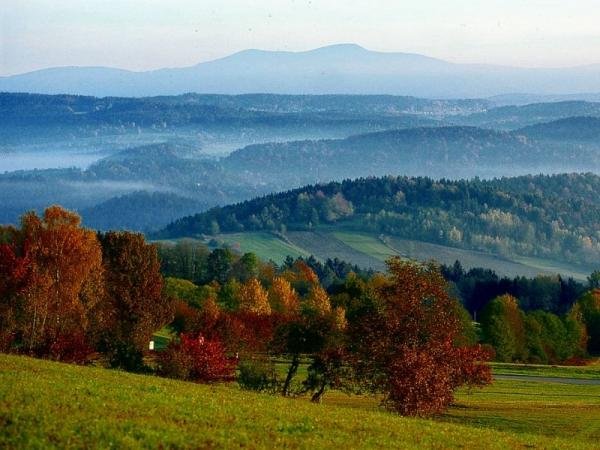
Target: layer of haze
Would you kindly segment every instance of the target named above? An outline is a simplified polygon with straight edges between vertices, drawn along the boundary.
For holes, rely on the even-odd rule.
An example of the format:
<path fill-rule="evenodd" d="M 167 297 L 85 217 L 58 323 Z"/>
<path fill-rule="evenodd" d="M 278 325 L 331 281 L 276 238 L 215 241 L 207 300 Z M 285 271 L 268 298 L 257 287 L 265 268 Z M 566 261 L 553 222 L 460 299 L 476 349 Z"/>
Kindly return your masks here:
<path fill-rule="evenodd" d="M 138 70 L 191 65 L 249 48 L 300 51 L 335 43 L 353 42 L 373 50 L 419 53 L 455 62 L 483 63 L 532 67 L 556 67 L 600 63 L 600 2 L 596 0 L 430 0 L 348 0 L 344 1 L 306 0 L 84 0 L 0 0 L 0 75 L 9 75 L 54 66 L 107 66 Z"/>

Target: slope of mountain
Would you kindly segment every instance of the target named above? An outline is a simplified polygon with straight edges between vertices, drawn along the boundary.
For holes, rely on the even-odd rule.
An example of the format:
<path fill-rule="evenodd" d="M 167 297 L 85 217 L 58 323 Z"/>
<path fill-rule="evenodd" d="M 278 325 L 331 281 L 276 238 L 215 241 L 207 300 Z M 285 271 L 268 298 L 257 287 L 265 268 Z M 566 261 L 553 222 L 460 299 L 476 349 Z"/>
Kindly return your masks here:
<path fill-rule="evenodd" d="M 573 175 L 531 176 L 490 180 L 451 181 L 404 177 L 370 178 L 311 186 L 278 194 L 274 194 L 177 220 L 156 235 L 163 238 L 194 236 L 218 232 L 312 230 L 319 228 L 381 233 L 399 237 L 504 255 L 535 256 L 591 265 L 600 264 L 600 207 L 597 201 L 597 193 L 600 188 L 600 177 L 593 175 Z"/>
<path fill-rule="evenodd" d="M 595 143 L 600 149 L 600 117 L 580 116 L 582 117 L 571 117 L 550 122 L 537 124 L 522 128 L 517 132 L 532 138 L 541 140 L 585 142 Z"/>
<path fill-rule="evenodd" d="M 490 97 L 487 100 L 498 107 L 505 106 L 521 106 L 536 103 L 547 103 L 558 102 L 575 101 L 600 102 L 600 92 L 596 92 L 594 93 L 564 94 L 560 95 L 542 95 L 519 93 L 499 95 Z"/>
<path fill-rule="evenodd" d="M 593 172 L 600 173 L 600 153 L 596 139 L 578 141 L 558 135 L 552 142 L 537 135 L 535 130 L 508 132 L 468 127 L 423 127 L 365 134 L 342 139 L 285 142 L 251 145 L 220 159 L 197 158 L 193 154 L 193 147 L 171 143 L 156 144 L 118 151 L 83 169 L 43 170 L 7 173 L 0 176 L 0 195 L 3 199 L 0 222 L 14 222 L 20 213 L 30 209 L 38 209 L 56 202 L 80 210 L 87 210 L 111 198 L 142 190 L 149 192 L 171 192 L 209 207 L 243 200 L 268 193 L 289 189 L 312 183 L 360 177 L 391 175 L 416 175 L 450 179 L 517 175 L 530 173 Z M 119 217 L 109 217 L 112 226 L 130 226 L 131 221 L 118 225 Z"/>
<path fill-rule="evenodd" d="M 206 209 L 206 204 L 170 193 L 162 192 L 150 192 L 141 191 L 113 198 L 80 212 L 86 226 L 101 230 L 120 229 L 150 231 L 159 229 L 176 219 Z"/>
<path fill-rule="evenodd" d="M 479 113 L 475 113 L 462 117 L 457 117 L 453 118 L 453 123 L 475 126 L 497 129 L 512 130 L 535 124 L 573 117 L 583 116 L 600 117 L 600 103 L 577 101 L 561 101 L 563 102 L 536 103 L 519 106 L 507 106 L 490 109 Z"/>
<path fill-rule="evenodd" d="M 391 174 L 422 175 L 445 178 L 508 176 L 542 172 L 546 173 L 590 171 L 600 170 L 600 152 L 593 149 L 543 145 L 521 134 L 470 127 L 450 127 L 420 128 L 386 131 L 355 136 L 339 140 L 306 141 L 252 145 L 236 151 L 220 162 L 224 168 L 257 183 L 275 184 L 285 188 L 295 185 L 364 176 L 378 176 Z M 287 186 L 278 183 L 284 174 Z"/>
<path fill-rule="evenodd" d="M 517 92 L 530 92 L 536 94 L 554 94 L 600 92 L 600 65 L 558 69 L 529 69 L 495 66 L 455 64 L 421 55 L 402 53 L 387 53 L 371 51 L 354 44 L 341 44 L 300 52 L 246 50 L 217 60 L 201 63 L 191 67 L 137 72 L 101 67 L 70 67 L 46 69 L 19 75 L 0 78 L 0 91 L 16 92 L 61 93 L 103 96 L 138 96 L 179 94 L 191 92 L 236 94 L 257 92 L 311 94 L 395 94 L 437 98 L 478 98 Z"/>

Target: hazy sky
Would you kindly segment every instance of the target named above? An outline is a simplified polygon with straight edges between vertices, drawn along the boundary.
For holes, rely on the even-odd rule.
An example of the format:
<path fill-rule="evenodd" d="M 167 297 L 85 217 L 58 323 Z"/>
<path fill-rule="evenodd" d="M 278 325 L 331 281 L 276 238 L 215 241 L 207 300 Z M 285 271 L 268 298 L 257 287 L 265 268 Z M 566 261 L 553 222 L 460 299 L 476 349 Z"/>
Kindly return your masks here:
<path fill-rule="evenodd" d="M 522 66 L 564 66 L 600 63 L 600 0 L 344 0 L 340 1 L 306 0 L 0 0 L 0 75 L 13 74 L 51 66 L 78 65 L 103 65 L 138 70 L 191 65 L 248 48 L 280 50 L 305 50 L 333 43 L 356 43 L 372 50 L 421 53 L 455 62 L 489 63 Z"/>

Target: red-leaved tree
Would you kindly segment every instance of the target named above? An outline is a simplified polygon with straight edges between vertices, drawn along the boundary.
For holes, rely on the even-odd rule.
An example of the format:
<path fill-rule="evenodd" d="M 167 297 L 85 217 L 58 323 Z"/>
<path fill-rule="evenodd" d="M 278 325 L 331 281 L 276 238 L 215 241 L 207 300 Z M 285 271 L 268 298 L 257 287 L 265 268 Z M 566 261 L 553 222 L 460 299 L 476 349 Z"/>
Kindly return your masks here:
<path fill-rule="evenodd" d="M 457 312 L 458 304 L 450 295 L 446 282 L 435 267 L 418 265 L 393 258 L 388 262 L 390 276 L 387 283 L 378 290 L 376 305 L 360 320 L 355 322 L 353 331 L 354 361 L 357 376 L 369 389 L 384 393 L 384 406 L 404 415 L 424 415 L 442 412 L 452 401 L 454 392 L 460 385 L 481 386 L 491 382 L 490 368 L 483 363 L 490 357 L 480 346 L 465 346 L 460 344 L 463 325 Z"/>

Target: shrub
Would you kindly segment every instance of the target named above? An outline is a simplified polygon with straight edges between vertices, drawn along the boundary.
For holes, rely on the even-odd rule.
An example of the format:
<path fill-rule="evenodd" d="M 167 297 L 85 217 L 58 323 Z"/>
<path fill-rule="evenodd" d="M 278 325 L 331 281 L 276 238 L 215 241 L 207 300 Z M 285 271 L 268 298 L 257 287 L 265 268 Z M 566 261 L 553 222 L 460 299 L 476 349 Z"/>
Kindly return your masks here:
<path fill-rule="evenodd" d="M 173 340 L 166 350 L 159 355 L 159 373 L 165 376 L 198 382 L 209 382 L 234 380 L 235 360 L 226 356 L 224 348 L 219 340 L 208 340 L 200 335 L 196 336 L 188 334 L 182 334 L 178 342 Z"/>
<path fill-rule="evenodd" d="M 238 370 L 238 384 L 244 389 L 256 391 L 264 391 L 274 393 L 279 390 L 279 382 L 277 378 L 277 374 L 273 363 L 267 359 L 252 358 L 239 363 Z"/>
<path fill-rule="evenodd" d="M 99 350 L 107 354 L 109 358 L 109 363 L 112 368 L 118 368 L 132 372 L 148 372 L 148 367 L 144 364 L 143 357 L 143 352 L 129 342 L 119 341 L 112 341 L 104 340 L 103 344 L 99 348 Z"/>
<path fill-rule="evenodd" d="M 90 344 L 87 338 L 83 332 L 75 332 L 68 334 L 60 334 L 52 338 L 49 338 L 44 342 L 32 349 L 28 353 L 41 358 L 47 358 L 59 361 L 78 364 L 83 364 L 87 363 L 94 352 L 94 348 Z"/>

